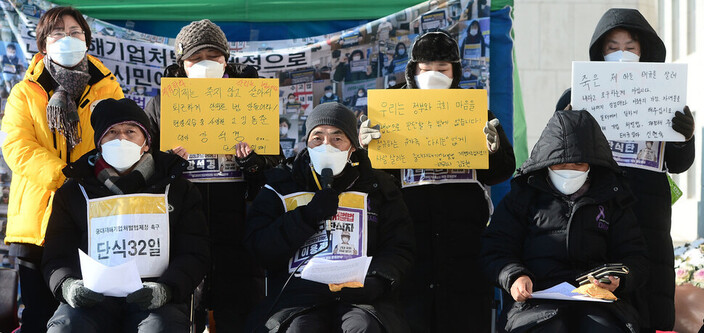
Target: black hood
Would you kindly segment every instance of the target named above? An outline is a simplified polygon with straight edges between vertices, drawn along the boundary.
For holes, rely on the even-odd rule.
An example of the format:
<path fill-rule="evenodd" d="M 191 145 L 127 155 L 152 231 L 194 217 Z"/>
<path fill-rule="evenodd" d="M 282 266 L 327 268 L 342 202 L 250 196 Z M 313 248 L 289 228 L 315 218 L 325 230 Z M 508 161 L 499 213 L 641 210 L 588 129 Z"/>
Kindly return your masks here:
<path fill-rule="evenodd" d="M 609 31 L 615 28 L 621 28 L 637 34 L 641 48 L 640 62 L 664 62 L 666 55 L 666 49 L 664 44 L 655 31 L 639 11 L 635 9 L 613 8 L 607 11 L 601 18 L 597 25 L 590 44 L 589 52 L 591 61 L 603 61 L 604 59 L 602 52 L 603 38 Z"/>
<path fill-rule="evenodd" d="M 591 167 L 597 166 L 610 169 L 619 174 L 621 170 L 613 159 L 609 144 L 596 120 L 586 111 L 559 110 L 554 113 L 533 149 L 529 158 L 518 170 L 517 177 L 546 168 L 552 165 L 564 163 L 589 163 Z"/>

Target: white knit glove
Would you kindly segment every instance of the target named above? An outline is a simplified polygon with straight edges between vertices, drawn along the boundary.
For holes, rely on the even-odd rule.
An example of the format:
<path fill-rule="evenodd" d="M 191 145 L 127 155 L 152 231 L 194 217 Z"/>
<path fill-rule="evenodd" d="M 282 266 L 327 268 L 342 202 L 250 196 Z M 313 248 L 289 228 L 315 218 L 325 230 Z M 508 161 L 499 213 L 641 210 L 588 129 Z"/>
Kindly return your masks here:
<path fill-rule="evenodd" d="M 370 128 L 370 121 L 365 114 L 360 119 L 362 122 L 359 131 L 359 140 L 362 147 L 367 147 L 372 139 L 379 139 L 381 135 L 380 128 L 379 124 L 378 124 Z"/>
<path fill-rule="evenodd" d="M 486 135 L 487 145 L 490 154 L 495 152 L 499 149 L 500 141 L 497 129 L 496 128 L 499 124 L 499 120 L 496 118 L 487 122 L 485 127 L 484 127 L 483 131 Z"/>

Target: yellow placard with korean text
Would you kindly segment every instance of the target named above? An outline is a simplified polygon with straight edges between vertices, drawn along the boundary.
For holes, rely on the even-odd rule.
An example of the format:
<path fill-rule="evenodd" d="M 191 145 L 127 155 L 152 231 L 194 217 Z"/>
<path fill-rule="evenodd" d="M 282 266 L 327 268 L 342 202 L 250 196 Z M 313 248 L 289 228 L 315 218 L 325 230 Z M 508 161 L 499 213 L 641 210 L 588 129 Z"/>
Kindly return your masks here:
<path fill-rule="evenodd" d="M 161 78 L 161 150 L 167 150 L 181 145 L 189 154 L 236 154 L 236 144 L 246 141 L 256 153 L 264 155 L 274 155 L 279 153 L 279 79 L 245 79 L 233 78 L 211 79 Z"/>
<path fill-rule="evenodd" d="M 388 89 L 384 90 L 370 90 L 368 94 L 368 113 L 372 125 L 380 124 L 381 138 L 370 143 L 369 154 L 373 167 L 383 169 L 417 168 L 432 169 L 488 169 L 488 150 L 483 129 L 488 119 L 487 104 L 487 91 L 476 89 L 448 89 L 432 90 L 410 89 Z"/>

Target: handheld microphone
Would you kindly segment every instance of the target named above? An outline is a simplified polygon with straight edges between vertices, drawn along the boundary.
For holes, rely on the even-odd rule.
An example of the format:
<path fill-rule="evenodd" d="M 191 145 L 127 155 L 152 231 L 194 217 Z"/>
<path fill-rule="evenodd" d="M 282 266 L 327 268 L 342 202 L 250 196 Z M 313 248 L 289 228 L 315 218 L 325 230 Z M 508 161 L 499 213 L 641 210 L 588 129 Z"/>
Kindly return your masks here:
<path fill-rule="evenodd" d="M 331 168 L 323 168 L 321 172 L 321 187 L 324 189 L 330 189 L 332 188 L 333 176 Z M 332 231 L 331 230 L 331 222 L 329 219 L 325 220 L 325 230 L 328 232 Z"/>
<path fill-rule="evenodd" d="M 328 189 L 332 188 L 333 176 L 331 168 L 323 168 L 321 172 L 321 187 L 324 189 Z"/>

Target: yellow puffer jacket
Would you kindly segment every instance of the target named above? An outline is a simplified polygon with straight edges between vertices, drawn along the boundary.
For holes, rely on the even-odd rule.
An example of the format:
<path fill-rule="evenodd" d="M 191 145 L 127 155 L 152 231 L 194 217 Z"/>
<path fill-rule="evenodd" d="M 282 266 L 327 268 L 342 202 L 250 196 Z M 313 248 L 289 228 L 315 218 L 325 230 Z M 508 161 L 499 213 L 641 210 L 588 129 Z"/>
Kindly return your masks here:
<path fill-rule="evenodd" d="M 52 77 L 44 69 L 43 55 L 37 53 L 32 60 L 23 80 L 14 86 L 7 101 L 1 128 L 7 135 L 2 145 L 2 154 L 13 173 L 11 182 L 5 243 L 23 243 L 43 245 L 46 227 L 50 216 L 54 192 L 66 181 L 62 171 L 68 162 L 73 162 L 89 151 L 95 148 L 92 128 L 90 124 L 90 106 L 94 101 L 107 98 L 124 98 L 123 93 L 114 75 L 97 59 L 89 55 L 89 72 L 91 77 L 80 100 L 77 104 L 80 121 L 81 142 L 69 153 L 66 140 L 63 135 L 50 131 L 47 122 L 46 108 L 50 97 L 53 93 Z"/>

